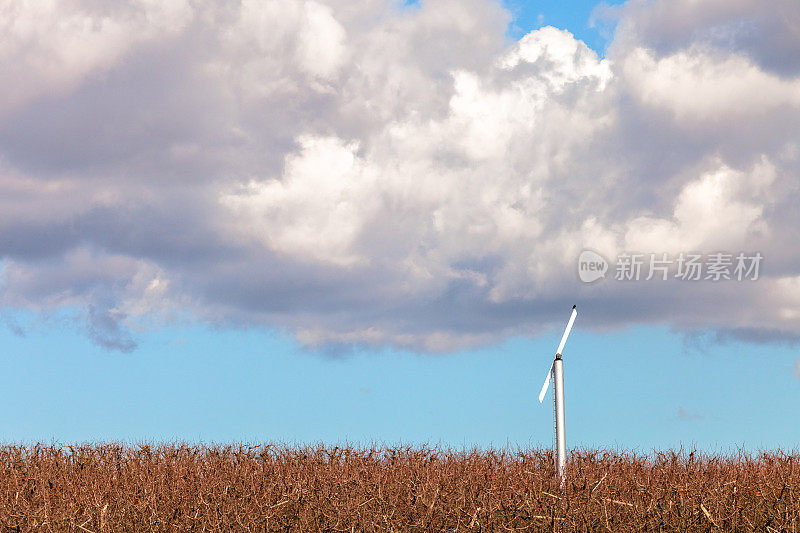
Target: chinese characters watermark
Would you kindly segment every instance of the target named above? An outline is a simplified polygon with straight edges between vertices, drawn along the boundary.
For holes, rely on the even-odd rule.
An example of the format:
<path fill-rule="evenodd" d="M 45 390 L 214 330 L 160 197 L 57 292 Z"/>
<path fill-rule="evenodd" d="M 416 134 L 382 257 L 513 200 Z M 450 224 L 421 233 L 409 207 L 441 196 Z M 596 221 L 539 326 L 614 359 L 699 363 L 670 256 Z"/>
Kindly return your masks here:
<path fill-rule="evenodd" d="M 619 253 L 613 266 L 614 279 L 618 281 L 642 281 L 675 279 L 685 281 L 754 281 L 758 279 L 763 257 L 760 252 L 750 253 L 731 253 L 719 252 L 708 254 L 685 252 L 671 255 L 667 253 L 625 253 Z M 590 250 L 584 250 L 580 255 L 578 261 L 578 273 L 582 282 L 590 283 L 604 277 L 609 268 L 609 263 L 599 254 Z"/>

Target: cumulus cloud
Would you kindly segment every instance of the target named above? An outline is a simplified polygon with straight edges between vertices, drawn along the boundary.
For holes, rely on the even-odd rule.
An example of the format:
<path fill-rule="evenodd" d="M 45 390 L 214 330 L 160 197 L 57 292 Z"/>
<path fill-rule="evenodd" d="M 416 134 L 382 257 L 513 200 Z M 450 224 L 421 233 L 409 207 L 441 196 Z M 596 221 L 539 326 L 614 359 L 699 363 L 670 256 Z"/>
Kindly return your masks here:
<path fill-rule="evenodd" d="M 4 0 L 0 5 L 0 30 L 4 36 L 0 49 L 0 61 L 4 74 L 4 86 L 0 100 L 0 113 L 6 113 L 42 97 L 57 97 L 65 94 L 90 76 L 98 76 L 119 62 L 132 50 L 149 42 L 162 40 L 179 31 L 187 24 L 192 14 L 188 4 L 185 0 L 152 1 L 146 0 L 123 6 L 114 6 L 88 2 L 24 1 Z"/>
<path fill-rule="evenodd" d="M 545 26 L 512 43 L 504 37 L 511 16 L 492 0 L 428 0 L 412 7 L 393 0 L 368 0 L 357 7 L 343 0 L 106 2 L 77 1 L 51 4 L 15 2 L 2 6 L 0 22 L 9 38 L 0 43 L 0 63 L 13 75 L 0 100 L 0 304 L 7 312 L 79 310 L 90 338 L 110 349 L 133 350 L 136 331 L 182 320 L 282 329 L 308 346 L 389 345 L 423 351 L 447 351 L 540 332 L 574 303 L 582 305 L 585 326 L 603 329 L 638 323 L 665 324 L 690 335 L 705 331 L 751 340 L 791 340 L 800 337 L 800 258 L 796 255 L 800 150 L 800 76 L 797 2 L 631 1 L 600 14 L 618 22 L 605 58 L 564 30 Z M 758 281 L 661 281 L 580 283 L 576 272 L 578 254 L 588 247 L 611 259 L 621 253 L 760 252 L 765 258 Z"/>

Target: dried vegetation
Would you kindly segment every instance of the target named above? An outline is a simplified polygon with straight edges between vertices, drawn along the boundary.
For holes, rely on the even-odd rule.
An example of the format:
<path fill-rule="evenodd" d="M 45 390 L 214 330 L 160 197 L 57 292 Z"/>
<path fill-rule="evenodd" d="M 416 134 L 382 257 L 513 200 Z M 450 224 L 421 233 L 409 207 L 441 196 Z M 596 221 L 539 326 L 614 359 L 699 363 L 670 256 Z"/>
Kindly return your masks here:
<path fill-rule="evenodd" d="M 563 490 L 556 482 L 549 451 L 456 451 L 424 447 L 404 447 L 367 449 L 347 447 L 217 446 L 91 444 L 78 446 L 0 446 L 0 528 L 4 531 L 131 531 L 687 531 L 796 531 L 800 514 L 800 455 L 777 452 L 754 455 L 710 456 L 694 452 L 658 453 L 646 456 L 600 451 L 574 451 Z"/>

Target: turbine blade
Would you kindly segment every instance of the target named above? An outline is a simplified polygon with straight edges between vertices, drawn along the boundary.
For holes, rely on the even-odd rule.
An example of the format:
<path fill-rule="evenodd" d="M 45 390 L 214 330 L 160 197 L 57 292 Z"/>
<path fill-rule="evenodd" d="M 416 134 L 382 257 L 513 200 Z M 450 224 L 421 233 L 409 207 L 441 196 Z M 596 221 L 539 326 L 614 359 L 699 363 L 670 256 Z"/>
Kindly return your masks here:
<path fill-rule="evenodd" d="M 568 324 L 565 330 L 556 353 L 561 355 L 563 349 L 572 327 L 577 314 L 576 307 L 577 306 L 573 306 L 572 313 L 569 320 Z"/>
<path fill-rule="evenodd" d="M 541 404 L 548 389 L 550 383 L 554 365 L 555 359 L 549 369 L 544 383 L 539 396 L 539 400 L 540 404 Z"/>

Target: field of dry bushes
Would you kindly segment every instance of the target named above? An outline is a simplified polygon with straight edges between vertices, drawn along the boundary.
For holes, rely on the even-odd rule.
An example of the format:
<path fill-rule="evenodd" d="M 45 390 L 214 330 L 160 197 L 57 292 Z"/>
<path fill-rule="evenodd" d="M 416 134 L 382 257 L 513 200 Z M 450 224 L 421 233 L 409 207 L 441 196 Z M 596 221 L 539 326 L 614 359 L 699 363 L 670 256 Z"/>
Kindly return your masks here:
<path fill-rule="evenodd" d="M 599 451 L 573 451 L 564 489 L 555 482 L 550 451 L 457 451 L 424 447 L 368 448 L 334 447 L 138 445 L 97 444 L 77 446 L 0 446 L 0 528 L 4 531 L 500 531 L 712 531 L 796 531 L 800 517 L 800 454 L 773 453 L 708 456 L 693 452 L 659 453 L 642 456 Z"/>

